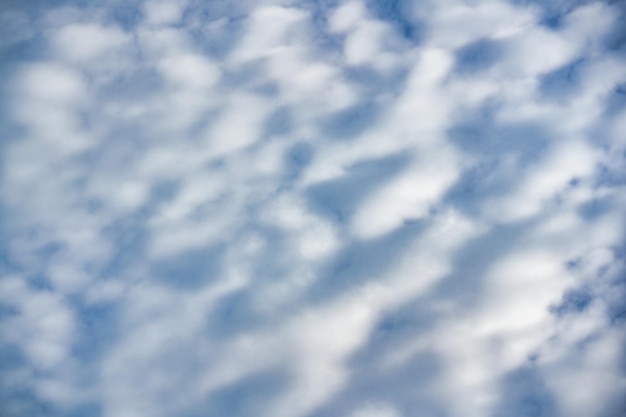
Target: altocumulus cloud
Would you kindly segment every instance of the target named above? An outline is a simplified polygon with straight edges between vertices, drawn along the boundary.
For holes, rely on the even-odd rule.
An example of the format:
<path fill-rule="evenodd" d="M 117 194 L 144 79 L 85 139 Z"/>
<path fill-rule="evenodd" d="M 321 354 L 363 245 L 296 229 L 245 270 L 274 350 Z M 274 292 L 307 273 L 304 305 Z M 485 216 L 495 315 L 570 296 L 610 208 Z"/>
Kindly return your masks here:
<path fill-rule="evenodd" d="M 10 417 L 225 417 L 412 417 L 618 417 L 626 413 L 626 280 L 626 61 L 623 1 L 302 1 L 16 1 L 4 1 L 0 10 L 1 97 L 0 280 L 0 415 Z"/>

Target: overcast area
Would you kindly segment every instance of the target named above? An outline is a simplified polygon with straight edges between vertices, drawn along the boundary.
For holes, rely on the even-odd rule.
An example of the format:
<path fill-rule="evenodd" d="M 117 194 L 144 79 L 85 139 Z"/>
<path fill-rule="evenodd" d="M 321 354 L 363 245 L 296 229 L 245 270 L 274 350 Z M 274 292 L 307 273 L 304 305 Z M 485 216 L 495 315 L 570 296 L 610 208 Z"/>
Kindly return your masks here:
<path fill-rule="evenodd" d="M 626 414 L 626 5 L 625 1 L 550 0 L 349 0 L 266 0 L 31 1 L 2 0 L 0 10 L 0 413 L 1 417 L 620 417 Z"/>

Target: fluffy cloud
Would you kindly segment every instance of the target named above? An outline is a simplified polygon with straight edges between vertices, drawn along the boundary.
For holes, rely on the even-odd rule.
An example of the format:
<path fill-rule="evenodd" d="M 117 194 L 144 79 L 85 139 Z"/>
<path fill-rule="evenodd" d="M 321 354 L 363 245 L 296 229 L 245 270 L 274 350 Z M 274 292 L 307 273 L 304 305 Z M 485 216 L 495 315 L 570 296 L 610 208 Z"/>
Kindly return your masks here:
<path fill-rule="evenodd" d="M 418 415 L 483 416 L 614 416 L 622 412 L 624 336 L 624 133 L 624 52 L 612 40 L 619 28 L 619 5 L 608 2 L 577 2 L 565 11 L 560 2 L 455 1 L 395 2 L 213 2 L 161 0 L 87 5 L 69 2 L 41 7 L 14 4 L 0 12 L 3 40 L 2 131 L 0 282 L 0 414 L 10 416 L 241 416 L 312 417 L 320 416 L 391 417 Z"/>

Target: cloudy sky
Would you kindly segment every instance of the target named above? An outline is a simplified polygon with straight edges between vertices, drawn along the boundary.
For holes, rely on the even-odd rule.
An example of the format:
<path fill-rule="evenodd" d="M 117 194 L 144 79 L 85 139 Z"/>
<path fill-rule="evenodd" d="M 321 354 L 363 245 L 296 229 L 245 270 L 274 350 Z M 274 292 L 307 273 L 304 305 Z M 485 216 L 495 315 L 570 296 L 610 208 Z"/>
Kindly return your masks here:
<path fill-rule="evenodd" d="M 11 417 L 621 417 L 626 411 L 626 27 L 626 3 L 617 1 L 555 0 L 317 0 L 108 0 L 2 0 L 0 16 L 0 416 Z"/>

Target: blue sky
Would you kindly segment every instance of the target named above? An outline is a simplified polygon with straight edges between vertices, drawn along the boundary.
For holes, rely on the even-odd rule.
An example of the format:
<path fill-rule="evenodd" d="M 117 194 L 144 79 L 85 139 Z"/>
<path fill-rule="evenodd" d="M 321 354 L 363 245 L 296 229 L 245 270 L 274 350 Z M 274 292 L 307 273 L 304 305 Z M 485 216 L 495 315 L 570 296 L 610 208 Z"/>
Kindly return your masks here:
<path fill-rule="evenodd" d="M 620 417 L 626 412 L 626 264 L 626 37 L 623 1 L 424 0 L 420 1 L 201 1 L 197 0 L 5 1 L 0 9 L 0 170 L 0 415 L 8 417 L 416 417 Z"/>

